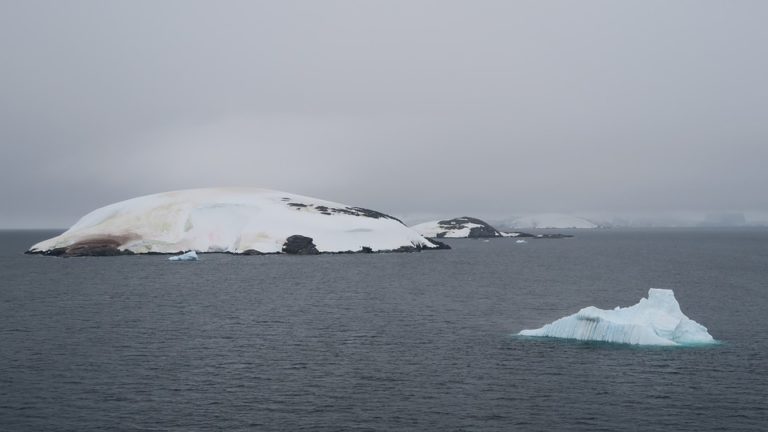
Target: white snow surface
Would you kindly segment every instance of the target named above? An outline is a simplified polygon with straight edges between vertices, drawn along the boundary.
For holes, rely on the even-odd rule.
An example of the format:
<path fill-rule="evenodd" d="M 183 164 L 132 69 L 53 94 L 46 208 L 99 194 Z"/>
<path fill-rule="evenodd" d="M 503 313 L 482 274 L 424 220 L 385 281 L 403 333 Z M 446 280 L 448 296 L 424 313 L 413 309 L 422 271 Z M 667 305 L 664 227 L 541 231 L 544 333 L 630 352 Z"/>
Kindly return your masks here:
<path fill-rule="evenodd" d="M 383 217 L 377 218 L 332 211 L 336 209 L 354 212 L 354 208 L 341 204 L 309 197 L 272 190 L 255 188 L 208 188 L 175 191 L 138 197 L 99 208 L 84 216 L 65 233 L 34 245 L 29 251 L 44 251 L 68 246 L 80 241 L 103 238 L 117 238 L 121 244 L 118 248 L 139 253 L 177 253 L 185 251 L 241 253 L 252 248 L 265 253 L 280 252 L 287 237 L 297 234 L 312 238 L 319 252 L 359 251 L 363 245 L 375 251 L 390 250 L 405 246 L 436 247 L 432 243 L 397 220 Z M 324 214 L 321 205 L 331 210 L 331 214 Z"/>
<path fill-rule="evenodd" d="M 483 227 L 483 225 L 469 222 L 463 224 L 461 228 L 450 229 L 440 225 L 438 221 L 430 221 L 412 226 L 411 228 L 423 236 L 430 238 L 436 238 L 441 233 L 440 237 L 449 238 L 467 238 L 471 232 L 471 228 L 478 227 Z"/>
<path fill-rule="evenodd" d="M 657 345 L 666 346 L 711 344 L 716 342 L 704 327 L 683 314 L 672 290 L 651 288 L 647 299 L 643 298 L 634 306 L 604 310 L 592 306 L 581 309 L 578 313 L 559 319 L 538 329 L 521 331 L 519 335 L 528 336 L 549 337 L 641 345 Z"/>
<path fill-rule="evenodd" d="M 513 228 L 520 229 L 540 228 L 543 229 L 568 229 L 572 228 L 587 229 L 591 229 L 598 228 L 598 226 L 586 219 L 574 216 L 559 214 L 542 214 L 523 217 L 512 220 L 507 225 Z"/>
<path fill-rule="evenodd" d="M 195 251 L 190 251 L 181 255 L 174 256 L 167 258 L 171 261 L 197 261 L 198 257 Z"/>

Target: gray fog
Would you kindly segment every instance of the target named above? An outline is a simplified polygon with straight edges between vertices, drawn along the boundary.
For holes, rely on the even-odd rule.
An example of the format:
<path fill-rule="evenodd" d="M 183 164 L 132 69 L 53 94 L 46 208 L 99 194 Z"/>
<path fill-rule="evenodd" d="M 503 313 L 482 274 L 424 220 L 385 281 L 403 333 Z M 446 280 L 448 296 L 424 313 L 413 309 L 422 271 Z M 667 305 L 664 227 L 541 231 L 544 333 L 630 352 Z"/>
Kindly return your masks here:
<path fill-rule="evenodd" d="M 235 185 L 267 187 L 366 207 L 416 219 L 419 215 L 501 217 L 540 212 L 623 214 L 665 212 L 768 212 L 768 84 L 768 2 L 760 1 L 194 1 L 0 1 L 0 227 L 67 227 L 86 212 L 118 200 L 175 189 Z"/>

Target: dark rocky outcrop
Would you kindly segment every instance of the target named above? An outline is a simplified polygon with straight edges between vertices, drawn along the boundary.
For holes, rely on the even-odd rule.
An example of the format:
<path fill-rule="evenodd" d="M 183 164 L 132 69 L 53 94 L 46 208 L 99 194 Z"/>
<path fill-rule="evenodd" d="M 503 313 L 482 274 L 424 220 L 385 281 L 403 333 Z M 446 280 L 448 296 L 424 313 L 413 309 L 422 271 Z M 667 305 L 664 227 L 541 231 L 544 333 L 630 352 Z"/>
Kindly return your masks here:
<path fill-rule="evenodd" d="M 532 238 L 537 237 L 534 235 L 529 233 L 514 231 L 510 232 L 504 232 L 510 236 L 508 237 L 521 238 Z M 517 234 L 513 236 L 508 234 Z"/>
<path fill-rule="evenodd" d="M 575 236 L 568 234 L 552 233 L 554 234 L 542 234 L 534 236 L 535 238 L 550 239 L 554 239 L 571 238 Z"/>
<path fill-rule="evenodd" d="M 248 249 L 240 253 L 242 255 L 264 255 L 264 253 L 260 251 L 253 249 Z"/>
<path fill-rule="evenodd" d="M 300 235 L 292 235 L 286 239 L 286 241 L 283 245 L 282 252 L 287 254 L 300 255 L 316 255 L 320 253 L 313 242 L 312 238 Z"/>
<path fill-rule="evenodd" d="M 373 253 L 373 249 L 370 247 L 366 246 L 362 246 L 360 251 L 358 252 L 363 253 Z"/>
<path fill-rule="evenodd" d="M 360 207 L 350 207 L 336 208 L 323 205 L 319 205 L 290 202 L 290 199 L 284 198 L 281 200 L 289 206 L 296 209 L 313 209 L 324 215 L 342 214 L 346 215 L 366 217 L 376 219 L 391 219 L 403 223 L 399 219 L 381 212 Z"/>

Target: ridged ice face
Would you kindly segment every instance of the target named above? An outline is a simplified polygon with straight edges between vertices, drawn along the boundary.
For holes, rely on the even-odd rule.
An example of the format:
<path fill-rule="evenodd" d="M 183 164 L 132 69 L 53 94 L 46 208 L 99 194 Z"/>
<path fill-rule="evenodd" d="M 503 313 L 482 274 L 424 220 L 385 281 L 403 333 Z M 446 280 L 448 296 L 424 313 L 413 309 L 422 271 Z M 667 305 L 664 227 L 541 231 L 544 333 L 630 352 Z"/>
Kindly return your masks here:
<path fill-rule="evenodd" d="M 562 318 L 535 330 L 523 330 L 519 334 L 525 336 L 549 337 L 643 345 L 689 345 L 714 343 L 715 341 L 705 327 L 688 318 L 682 312 L 672 290 L 662 289 L 650 289 L 647 299 L 641 299 L 638 304 L 624 308 L 618 307 L 612 310 L 604 310 L 592 306 L 584 308 L 575 314 Z"/>
<path fill-rule="evenodd" d="M 241 253 L 252 249 L 266 253 L 279 252 L 288 237 L 294 235 L 310 236 L 320 252 L 359 251 L 363 246 L 375 251 L 396 249 L 402 247 L 434 247 L 432 243 L 394 218 L 379 212 L 318 199 L 266 189 L 246 188 L 212 188 L 176 191 L 140 197 L 116 203 L 96 210 L 86 215 L 67 231 L 61 235 L 34 245 L 29 251 L 43 251 L 91 242 L 102 242 L 114 245 L 119 249 L 142 253 L 154 252 L 171 253 L 192 250 L 203 252 L 226 252 Z"/>

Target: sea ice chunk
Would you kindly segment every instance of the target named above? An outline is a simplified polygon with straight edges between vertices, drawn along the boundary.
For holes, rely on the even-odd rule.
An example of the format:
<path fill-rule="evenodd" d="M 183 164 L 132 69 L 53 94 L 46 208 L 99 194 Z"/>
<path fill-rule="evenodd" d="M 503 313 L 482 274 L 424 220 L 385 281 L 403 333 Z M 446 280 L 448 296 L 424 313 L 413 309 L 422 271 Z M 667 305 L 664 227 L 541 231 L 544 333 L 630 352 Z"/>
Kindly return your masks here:
<path fill-rule="evenodd" d="M 167 258 L 171 261 L 197 261 L 198 257 L 195 251 L 194 250 L 188 252 L 181 255 L 174 256 Z"/>
<path fill-rule="evenodd" d="M 617 307 L 612 310 L 604 310 L 592 306 L 584 308 L 575 314 L 559 319 L 538 329 L 521 331 L 519 335 L 528 336 L 550 337 L 643 345 L 685 345 L 708 344 L 716 342 L 704 327 L 683 314 L 672 290 L 650 288 L 647 299 L 643 298 L 635 305 L 623 308 Z"/>

